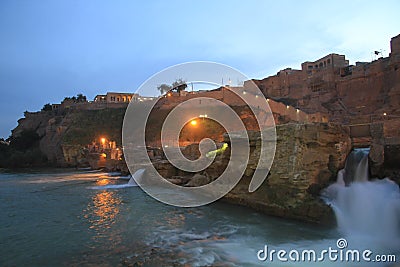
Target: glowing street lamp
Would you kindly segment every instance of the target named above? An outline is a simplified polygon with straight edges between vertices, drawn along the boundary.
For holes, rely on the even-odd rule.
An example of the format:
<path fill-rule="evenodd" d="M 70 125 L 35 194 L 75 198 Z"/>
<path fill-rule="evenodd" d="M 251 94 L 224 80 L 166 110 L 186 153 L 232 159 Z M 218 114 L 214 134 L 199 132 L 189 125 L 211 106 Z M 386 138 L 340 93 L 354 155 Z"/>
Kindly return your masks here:
<path fill-rule="evenodd" d="M 102 137 L 100 140 L 102 145 L 103 144 L 104 145 L 106 141 L 106 138 Z"/>

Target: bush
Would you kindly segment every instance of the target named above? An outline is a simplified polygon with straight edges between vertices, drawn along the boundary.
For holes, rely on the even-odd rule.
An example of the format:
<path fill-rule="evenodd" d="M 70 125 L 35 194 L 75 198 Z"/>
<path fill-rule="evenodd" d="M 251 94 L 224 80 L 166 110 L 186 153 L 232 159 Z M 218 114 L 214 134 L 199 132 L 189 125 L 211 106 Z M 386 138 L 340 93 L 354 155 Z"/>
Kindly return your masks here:
<path fill-rule="evenodd" d="M 40 138 L 38 134 L 33 130 L 24 130 L 26 131 L 22 131 L 20 135 L 16 137 L 11 137 L 10 140 L 10 149 L 13 150 L 24 151 L 34 146 L 35 145 L 37 145 L 40 140 Z"/>
<path fill-rule="evenodd" d="M 50 103 L 48 103 L 44 105 L 42 109 L 42 111 L 51 111 L 52 109 L 52 105 L 51 107 Z"/>

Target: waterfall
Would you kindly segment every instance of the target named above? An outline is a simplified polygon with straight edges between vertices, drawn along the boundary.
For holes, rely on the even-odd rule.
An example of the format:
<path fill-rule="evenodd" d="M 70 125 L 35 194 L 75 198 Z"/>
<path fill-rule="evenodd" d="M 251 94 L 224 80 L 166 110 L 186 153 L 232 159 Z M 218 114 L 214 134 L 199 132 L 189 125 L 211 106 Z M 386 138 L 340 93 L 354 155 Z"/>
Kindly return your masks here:
<path fill-rule="evenodd" d="M 356 149 L 348 157 L 346 161 L 345 169 L 338 171 L 337 182 L 331 185 L 322 191 L 322 197 L 327 204 L 331 206 L 335 213 L 339 230 L 343 235 L 352 237 L 356 236 L 366 238 L 373 241 L 374 244 L 378 243 L 386 247 L 400 249 L 400 193 L 399 186 L 394 182 L 387 178 L 380 180 L 379 179 L 369 180 L 368 157 L 369 150 L 363 149 Z"/>
<path fill-rule="evenodd" d="M 349 155 L 346 160 L 345 168 L 343 172 L 343 179 L 346 185 L 348 185 L 353 182 L 356 181 L 360 182 L 364 182 L 369 180 L 369 174 L 368 159 L 369 149 L 362 148 L 360 149 L 354 149 Z"/>

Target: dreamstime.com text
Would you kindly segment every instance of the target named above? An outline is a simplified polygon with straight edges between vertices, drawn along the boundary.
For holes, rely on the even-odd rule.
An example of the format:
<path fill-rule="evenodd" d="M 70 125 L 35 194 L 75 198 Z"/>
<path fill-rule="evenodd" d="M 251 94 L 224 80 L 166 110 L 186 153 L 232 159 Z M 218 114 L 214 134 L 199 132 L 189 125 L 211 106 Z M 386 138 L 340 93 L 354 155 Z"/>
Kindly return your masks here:
<path fill-rule="evenodd" d="M 295 249 L 289 250 L 279 249 L 281 250 L 270 249 L 266 244 L 263 249 L 262 249 L 257 252 L 257 256 L 258 260 L 271 262 L 275 261 L 288 262 L 323 262 L 327 261 L 336 262 L 396 262 L 396 255 L 390 254 L 382 255 L 384 254 L 375 254 L 369 249 L 362 250 L 354 249 L 347 249 L 347 240 L 343 238 L 339 238 L 336 243 L 336 248 L 329 247 L 320 251 L 312 249 L 307 249 L 301 250 Z"/>

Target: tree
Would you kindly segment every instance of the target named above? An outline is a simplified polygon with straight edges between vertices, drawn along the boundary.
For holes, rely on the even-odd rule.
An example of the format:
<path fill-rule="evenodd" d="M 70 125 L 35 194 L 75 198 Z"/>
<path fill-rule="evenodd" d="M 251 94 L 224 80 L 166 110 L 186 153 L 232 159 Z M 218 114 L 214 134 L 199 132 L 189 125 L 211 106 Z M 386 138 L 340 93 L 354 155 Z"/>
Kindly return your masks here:
<path fill-rule="evenodd" d="M 65 97 L 63 102 L 66 101 L 72 100 L 74 103 L 81 102 L 87 102 L 87 97 L 84 95 L 80 93 L 81 94 L 77 94 L 77 96 L 67 97 Z"/>
<path fill-rule="evenodd" d="M 51 111 L 52 109 L 52 105 L 51 107 L 50 103 L 48 103 L 44 105 L 42 109 L 42 111 Z"/>
<path fill-rule="evenodd" d="M 24 151 L 30 148 L 35 145 L 40 141 L 40 137 L 36 132 L 35 130 L 25 130 L 21 132 L 19 136 L 13 137 L 13 135 L 10 139 L 10 144 L 11 148 L 16 150 L 23 151 Z"/>
<path fill-rule="evenodd" d="M 185 90 L 187 87 L 186 81 L 181 78 L 180 78 L 176 80 L 171 84 L 173 85 L 162 84 L 158 86 L 157 85 L 157 90 L 160 91 L 161 94 L 163 94 L 171 90 L 174 90 L 178 92 Z"/>
<path fill-rule="evenodd" d="M 158 86 L 157 85 L 157 90 L 160 91 L 161 96 L 162 95 L 170 90 L 171 90 L 172 87 L 166 84 L 162 84 Z"/>
<path fill-rule="evenodd" d="M 172 83 L 172 88 L 176 90 L 178 92 L 185 90 L 187 87 L 186 81 L 181 78 L 178 79 Z"/>
<path fill-rule="evenodd" d="M 81 94 L 77 94 L 76 99 L 77 102 L 87 102 L 87 99 L 85 95 L 84 97 L 84 95 L 80 93 Z"/>

